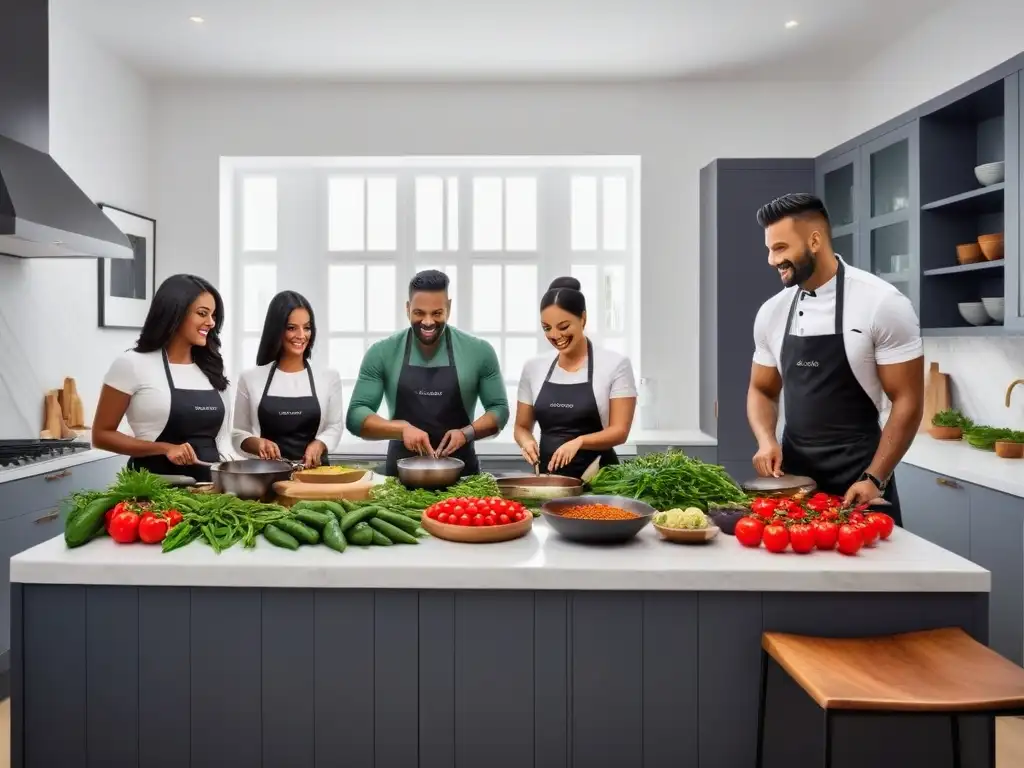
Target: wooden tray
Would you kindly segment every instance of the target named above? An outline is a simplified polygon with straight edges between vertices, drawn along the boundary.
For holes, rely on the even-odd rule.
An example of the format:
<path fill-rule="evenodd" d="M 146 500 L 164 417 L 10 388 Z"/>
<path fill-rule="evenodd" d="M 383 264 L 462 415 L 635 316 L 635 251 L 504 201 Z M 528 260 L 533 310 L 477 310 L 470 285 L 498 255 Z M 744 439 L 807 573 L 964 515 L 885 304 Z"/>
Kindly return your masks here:
<path fill-rule="evenodd" d="M 354 501 L 367 500 L 370 496 L 370 490 L 375 486 L 368 478 L 354 482 L 337 484 L 311 483 L 292 481 L 280 481 L 274 484 L 274 490 L 278 497 L 278 502 L 284 506 L 290 506 L 300 500 L 333 500 L 346 499 Z"/>
<path fill-rule="evenodd" d="M 533 521 L 532 515 L 528 515 L 524 520 L 503 525 L 487 526 L 468 526 L 454 525 L 439 522 L 424 515 L 420 526 L 434 537 L 450 541 L 464 543 L 491 543 L 514 540 L 530 533 Z"/>
<path fill-rule="evenodd" d="M 292 478 L 294 481 L 306 483 L 335 485 L 356 482 L 365 478 L 368 473 L 366 470 L 350 470 L 338 473 L 329 473 L 317 472 L 309 470 L 299 470 L 293 473 Z"/>
<path fill-rule="evenodd" d="M 684 529 L 665 527 L 653 524 L 655 528 L 663 539 L 674 543 L 695 544 L 703 544 L 709 542 L 718 534 L 720 529 L 716 526 L 711 525 L 702 529 Z"/>

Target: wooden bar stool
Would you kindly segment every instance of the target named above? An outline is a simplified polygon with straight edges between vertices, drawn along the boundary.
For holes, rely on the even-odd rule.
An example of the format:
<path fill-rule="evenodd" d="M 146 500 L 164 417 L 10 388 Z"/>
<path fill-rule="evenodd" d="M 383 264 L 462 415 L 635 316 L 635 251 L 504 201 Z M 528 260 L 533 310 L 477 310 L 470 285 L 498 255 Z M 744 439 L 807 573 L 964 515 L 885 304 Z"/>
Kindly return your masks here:
<path fill-rule="evenodd" d="M 959 628 L 947 628 L 882 637 L 829 639 L 772 632 L 763 633 L 756 768 L 762 768 L 769 658 L 774 659 L 825 712 L 823 767 L 831 767 L 832 720 L 843 713 L 916 713 L 950 717 L 953 768 L 961 767 L 959 715 L 1004 716 L 1024 716 L 1024 670 L 977 641 Z"/>

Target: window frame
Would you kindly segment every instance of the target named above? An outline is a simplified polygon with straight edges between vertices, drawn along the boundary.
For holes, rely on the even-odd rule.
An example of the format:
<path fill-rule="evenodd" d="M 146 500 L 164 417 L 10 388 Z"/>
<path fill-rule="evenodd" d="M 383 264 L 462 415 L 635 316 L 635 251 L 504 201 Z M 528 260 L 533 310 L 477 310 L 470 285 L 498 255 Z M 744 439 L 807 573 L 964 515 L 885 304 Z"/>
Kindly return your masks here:
<path fill-rule="evenodd" d="M 364 301 L 363 331 L 330 331 L 327 269 L 332 265 L 394 265 L 396 278 L 396 331 L 406 325 L 404 288 L 417 267 L 425 265 L 457 266 L 453 300 L 459 328 L 483 337 L 501 337 L 503 347 L 497 351 L 510 401 L 509 426 L 491 442 L 510 445 L 516 406 L 515 391 L 521 371 L 505 368 L 505 338 L 536 338 L 538 354 L 548 350 L 538 323 L 534 332 L 507 331 L 503 275 L 501 332 L 473 331 L 472 272 L 473 265 L 535 265 L 537 269 L 537 300 L 554 277 L 571 274 L 573 264 L 598 267 L 599 295 L 588 295 L 588 325 L 598 344 L 608 338 L 600 275 L 603 267 L 622 265 L 625 278 L 623 329 L 613 336 L 622 338 L 639 383 L 640 371 L 640 157 L 594 156 L 562 158 L 531 157 L 289 158 L 222 158 L 222 226 L 221 283 L 227 311 L 222 343 L 228 369 L 236 375 L 256 362 L 244 360 L 245 339 L 259 338 L 259 332 L 244 330 L 244 304 L 228 298 L 241 295 L 244 266 L 257 263 L 277 265 L 277 291 L 293 285 L 307 297 L 317 312 L 318 338 L 313 358 L 317 365 L 329 365 L 330 340 L 342 338 L 378 339 L 391 332 L 370 332 L 367 323 L 368 302 Z M 334 176 L 393 176 L 396 180 L 396 251 L 369 251 L 366 230 L 369 213 L 364 180 L 364 251 L 329 251 L 329 179 Z M 531 176 L 537 179 L 536 251 L 473 251 L 473 178 Z M 277 251 L 243 251 L 244 215 L 242 208 L 244 179 L 249 176 L 274 176 L 277 180 Z M 437 176 L 443 180 L 444 197 L 442 250 L 417 251 L 415 182 L 419 176 Z M 571 239 L 571 189 L 573 176 L 597 176 L 597 250 L 573 251 Z M 627 184 L 626 250 L 603 250 L 603 176 L 624 176 Z M 448 178 L 455 178 L 458 190 L 458 248 L 448 250 Z M 363 440 L 346 430 L 335 452 L 378 454 L 387 443 Z M 344 377 L 345 409 L 356 379 Z M 289 258 L 289 253 L 319 254 L 318 258 Z M 503 183 L 502 222 L 507 206 Z M 382 403 L 381 414 L 387 416 L 387 406 Z M 478 404 L 474 419 L 483 411 Z"/>

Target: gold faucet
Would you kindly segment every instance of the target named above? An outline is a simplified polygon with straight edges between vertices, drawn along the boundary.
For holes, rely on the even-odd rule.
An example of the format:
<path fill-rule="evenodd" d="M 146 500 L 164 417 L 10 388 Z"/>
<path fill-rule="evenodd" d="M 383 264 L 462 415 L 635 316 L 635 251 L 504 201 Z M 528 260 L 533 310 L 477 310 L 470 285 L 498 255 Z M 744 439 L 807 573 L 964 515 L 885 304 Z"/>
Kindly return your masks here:
<path fill-rule="evenodd" d="M 1005 400 L 1005 407 L 1010 408 L 1011 396 L 1012 391 L 1016 385 L 1020 384 L 1024 384 L 1024 379 L 1017 379 L 1010 383 L 1006 391 Z"/>

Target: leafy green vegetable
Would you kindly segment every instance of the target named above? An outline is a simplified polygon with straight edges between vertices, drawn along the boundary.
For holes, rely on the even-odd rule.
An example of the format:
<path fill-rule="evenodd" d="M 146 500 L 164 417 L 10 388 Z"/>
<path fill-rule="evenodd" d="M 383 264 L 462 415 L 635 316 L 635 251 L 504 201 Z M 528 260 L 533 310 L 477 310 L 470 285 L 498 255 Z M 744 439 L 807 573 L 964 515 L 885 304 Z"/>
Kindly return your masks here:
<path fill-rule="evenodd" d="M 619 464 L 603 467 L 589 484 L 593 494 L 621 496 L 640 500 L 659 510 L 693 507 L 706 511 L 709 505 L 718 505 L 730 503 L 743 504 L 748 497 L 721 466 L 708 464 L 674 449 L 665 452 L 648 454 Z"/>
<path fill-rule="evenodd" d="M 932 425 L 938 427 L 943 427 L 968 429 L 974 426 L 973 421 L 956 409 L 948 409 L 936 413 L 932 418 Z"/>
<path fill-rule="evenodd" d="M 410 490 L 404 487 L 397 479 L 389 477 L 383 484 L 376 486 L 370 491 L 373 501 L 394 508 L 423 509 L 443 499 L 462 497 L 475 498 L 495 497 L 501 495 L 495 478 L 489 474 L 483 473 L 465 477 L 453 486 L 442 491 L 431 491 L 423 489 Z"/>
<path fill-rule="evenodd" d="M 973 447 L 983 450 L 994 450 L 994 445 L 996 441 L 1003 440 L 1012 440 L 1017 433 L 1010 429 L 1006 428 L 999 428 L 987 426 L 972 426 L 964 431 L 964 439 Z"/>

